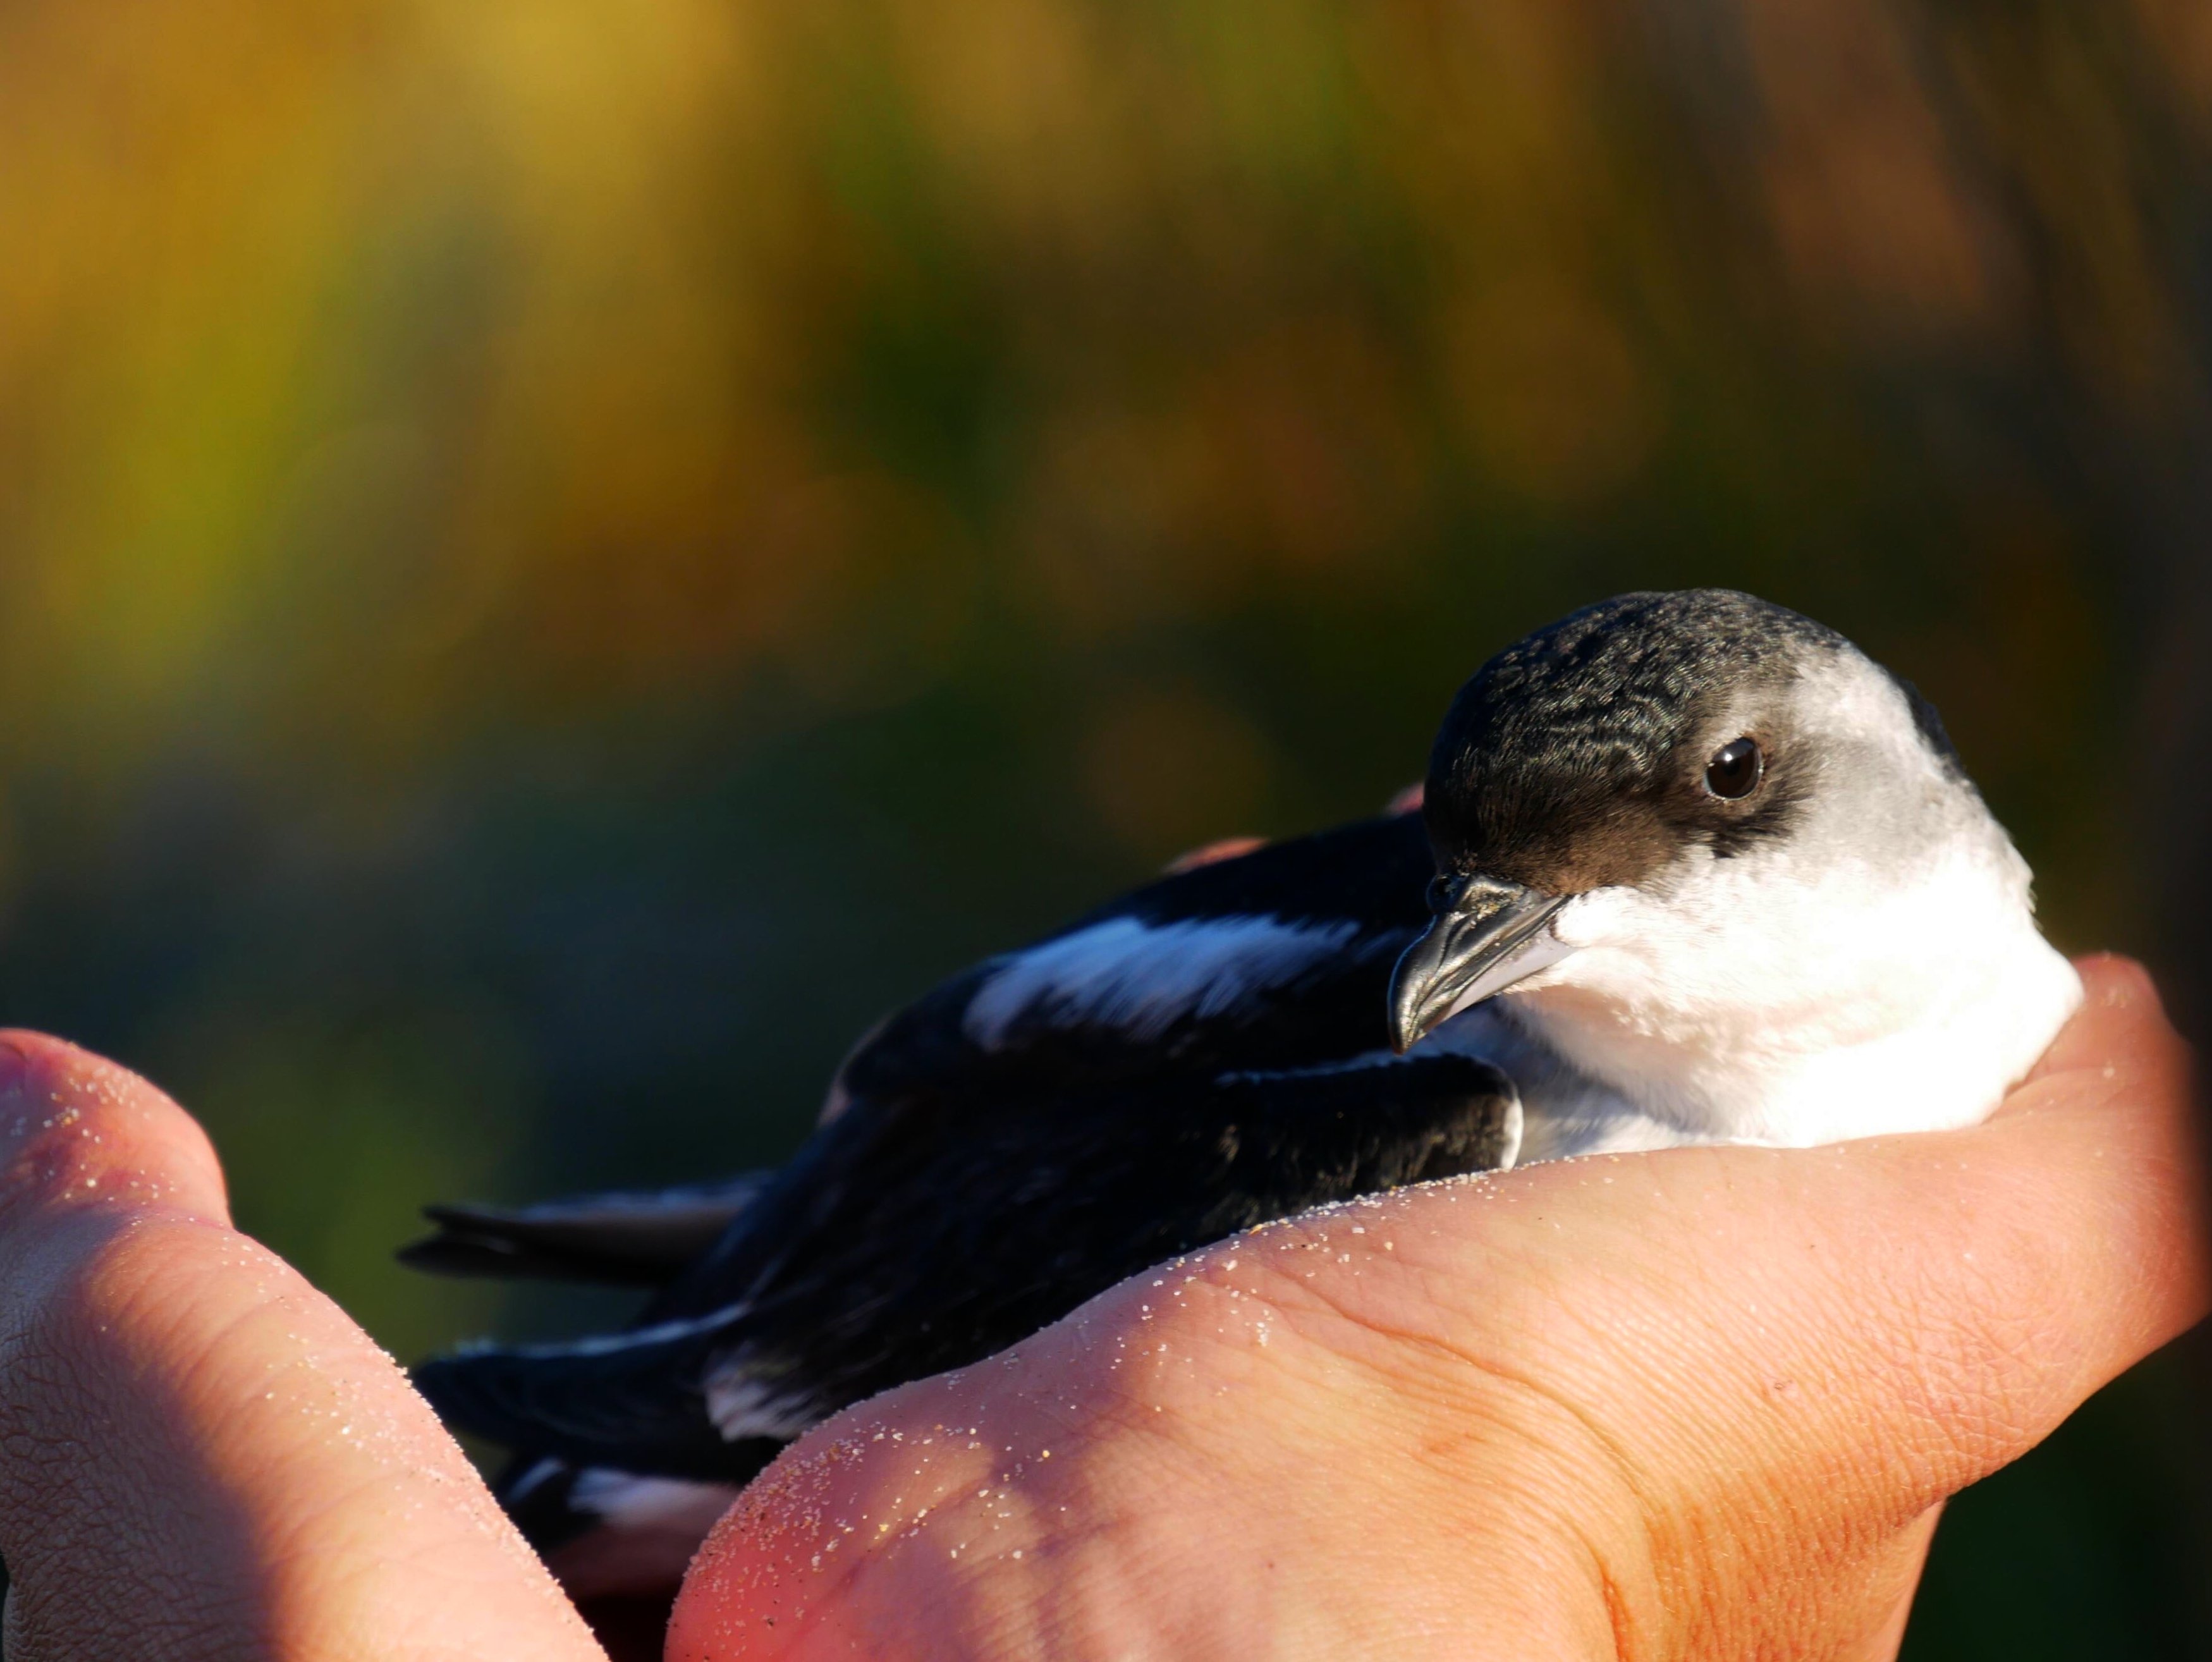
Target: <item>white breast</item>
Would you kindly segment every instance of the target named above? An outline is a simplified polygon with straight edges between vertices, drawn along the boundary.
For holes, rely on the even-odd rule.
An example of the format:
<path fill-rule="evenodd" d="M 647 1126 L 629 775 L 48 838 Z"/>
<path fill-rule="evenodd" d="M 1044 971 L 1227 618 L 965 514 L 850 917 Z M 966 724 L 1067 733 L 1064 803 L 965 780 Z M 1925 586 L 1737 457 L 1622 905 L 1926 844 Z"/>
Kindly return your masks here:
<path fill-rule="evenodd" d="M 1779 861 L 1718 861 L 1697 882 L 1663 901 L 1634 890 L 1601 890 L 1570 906 L 1559 926 L 1579 950 L 1499 1002 L 1515 1022 L 1620 1102 L 1616 1124 L 1588 1111 L 1569 1113 L 1560 1152 L 1651 1146 L 1654 1135 L 1674 1141 L 1734 1141 L 1802 1146 L 1896 1131 L 1946 1128 L 1979 1120 L 2028 1069 L 2081 1001 L 2079 977 L 2036 929 L 2027 904 L 2025 871 L 2009 849 L 1960 843 L 1954 854 L 1906 875 L 1843 865 L 1811 884 Z"/>

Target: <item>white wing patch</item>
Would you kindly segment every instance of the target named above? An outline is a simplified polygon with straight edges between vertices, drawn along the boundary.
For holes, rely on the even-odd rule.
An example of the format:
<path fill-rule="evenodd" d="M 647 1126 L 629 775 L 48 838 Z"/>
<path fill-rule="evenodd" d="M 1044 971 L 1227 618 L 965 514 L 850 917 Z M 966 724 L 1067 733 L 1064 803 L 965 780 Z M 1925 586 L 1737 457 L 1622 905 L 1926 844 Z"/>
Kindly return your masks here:
<path fill-rule="evenodd" d="M 606 1468 L 586 1468 L 579 1473 L 569 1498 L 571 1505 L 618 1529 L 665 1528 L 689 1531 L 696 1541 L 704 1536 L 740 1493 L 735 1486 L 636 1475 Z"/>
<path fill-rule="evenodd" d="M 803 1390 L 779 1389 L 775 1385 L 744 1373 L 741 1357 L 731 1357 L 720 1363 L 705 1379 L 705 1397 L 708 1415 L 724 1439 L 732 1441 L 760 1437 L 787 1440 L 798 1436 L 825 1415 L 826 1410 Z"/>
<path fill-rule="evenodd" d="M 1250 994 L 1282 984 L 1320 961 L 1343 950 L 1360 932 L 1354 922 L 1294 926 L 1267 916 L 1235 916 L 1152 926 L 1130 917 L 1113 918 L 1008 959 L 970 1001 L 963 1022 L 969 1037 L 988 1050 L 1001 1044 L 1018 1020 L 1034 1012 L 1062 1022 L 1114 1026 L 1140 1041 L 1158 1038 L 1181 1017 L 1218 1017 Z"/>
<path fill-rule="evenodd" d="M 547 1562 L 573 1598 L 654 1592 L 678 1584 L 704 1537 L 739 1494 L 736 1487 L 628 1474 L 602 1467 L 580 1471 L 569 1498 L 575 1509 L 596 1518 L 599 1526 L 551 1549 Z"/>

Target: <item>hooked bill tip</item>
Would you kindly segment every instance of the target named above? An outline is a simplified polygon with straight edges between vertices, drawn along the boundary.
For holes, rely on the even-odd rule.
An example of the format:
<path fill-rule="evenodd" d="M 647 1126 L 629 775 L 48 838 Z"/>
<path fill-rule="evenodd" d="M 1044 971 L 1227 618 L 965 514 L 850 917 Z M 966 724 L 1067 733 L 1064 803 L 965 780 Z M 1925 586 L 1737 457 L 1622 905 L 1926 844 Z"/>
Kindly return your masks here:
<path fill-rule="evenodd" d="M 1402 1055 L 1456 1012 L 1498 994 L 1570 953 L 1552 931 L 1552 921 L 1566 899 L 1492 878 L 1454 879 L 1449 892 L 1436 894 L 1437 913 L 1428 928 L 1407 947 L 1393 970 L 1389 998 L 1389 1038 L 1395 1053 Z"/>

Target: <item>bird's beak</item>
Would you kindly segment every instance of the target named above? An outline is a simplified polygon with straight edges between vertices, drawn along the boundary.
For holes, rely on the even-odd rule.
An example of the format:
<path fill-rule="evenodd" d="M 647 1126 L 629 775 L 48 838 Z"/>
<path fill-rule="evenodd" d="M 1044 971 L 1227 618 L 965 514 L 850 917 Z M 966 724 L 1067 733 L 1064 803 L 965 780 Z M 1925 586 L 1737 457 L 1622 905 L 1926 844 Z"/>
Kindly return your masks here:
<path fill-rule="evenodd" d="M 1399 959 L 1391 982 L 1389 1015 L 1393 1046 L 1401 1054 L 1444 1020 L 1563 959 L 1572 950 L 1553 934 L 1553 920 L 1568 898 L 1551 895 L 1511 882 L 1479 875 L 1453 878 L 1438 885 L 1432 901 L 1437 914 L 1431 925 Z"/>

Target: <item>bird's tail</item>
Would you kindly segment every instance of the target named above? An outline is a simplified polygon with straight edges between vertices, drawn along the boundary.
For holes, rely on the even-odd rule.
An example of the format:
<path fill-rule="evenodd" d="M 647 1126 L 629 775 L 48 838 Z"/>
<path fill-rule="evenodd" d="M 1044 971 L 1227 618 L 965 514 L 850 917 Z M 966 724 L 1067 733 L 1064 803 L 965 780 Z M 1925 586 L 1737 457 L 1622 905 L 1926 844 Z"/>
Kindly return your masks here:
<path fill-rule="evenodd" d="M 712 1355 L 729 1347 L 741 1310 L 730 1309 L 703 1317 L 568 1344 L 467 1350 L 432 1360 L 414 1369 L 414 1384 L 449 1425 L 514 1449 L 554 1458 L 577 1468 L 605 1466 L 641 1475 L 742 1482 L 773 1456 L 780 1439 L 725 1439 L 708 1413 L 704 1381 Z"/>
<path fill-rule="evenodd" d="M 436 1232 L 399 1250 L 398 1257 L 411 1268 L 447 1275 L 551 1279 L 654 1287 L 665 1286 L 708 1249 L 764 1190 L 775 1172 L 759 1170 L 708 1184 L 653 1191 L 630 1191 L 571 1196 L 519 1208 L 447 1203 L 424 1208 Z"/>

